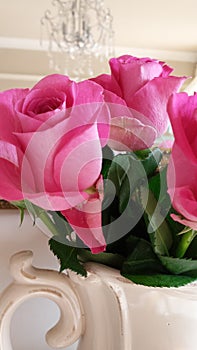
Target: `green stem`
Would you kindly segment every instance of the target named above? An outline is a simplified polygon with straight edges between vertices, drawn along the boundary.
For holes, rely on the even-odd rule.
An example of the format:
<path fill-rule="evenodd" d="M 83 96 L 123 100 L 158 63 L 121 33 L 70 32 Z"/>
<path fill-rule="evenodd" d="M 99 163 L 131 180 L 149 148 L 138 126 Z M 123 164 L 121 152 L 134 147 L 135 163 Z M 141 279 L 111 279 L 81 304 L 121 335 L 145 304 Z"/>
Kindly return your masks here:
<path fill-rule="evenodd" d="M 190 229 L 192 230 L 190 230 L 183 234 L 182 235 L 181 239 L 177 247 L 176 253 L 176 257 L 179 258 L 183 258 L 188 248 L 193 240 L 197 234 L 197 231 Z"/>

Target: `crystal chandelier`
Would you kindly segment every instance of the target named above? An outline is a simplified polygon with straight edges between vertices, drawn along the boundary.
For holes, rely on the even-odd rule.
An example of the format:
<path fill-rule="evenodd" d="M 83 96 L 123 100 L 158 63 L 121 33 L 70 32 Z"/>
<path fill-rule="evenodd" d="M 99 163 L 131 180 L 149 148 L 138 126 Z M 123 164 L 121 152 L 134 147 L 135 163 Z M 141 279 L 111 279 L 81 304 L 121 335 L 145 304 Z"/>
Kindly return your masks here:
<path fill-rule="evenodd" d="M 53 0 L 52 4 L 56 9 L 56 13 L 54 14 L 49 10 L 47 10 L 41 20 L 42 27 L 46 30 L 49 44 L 48 48 L 49 64 L 52 69 L 68 75 L 77 80 L 93 76 L 98 68 L 98 66 L 109 59 L 109 57 L 113 55 L 113 35 L 112 22 L 113 20 L 109 10 L 104 8 L 103 0 Z"/>

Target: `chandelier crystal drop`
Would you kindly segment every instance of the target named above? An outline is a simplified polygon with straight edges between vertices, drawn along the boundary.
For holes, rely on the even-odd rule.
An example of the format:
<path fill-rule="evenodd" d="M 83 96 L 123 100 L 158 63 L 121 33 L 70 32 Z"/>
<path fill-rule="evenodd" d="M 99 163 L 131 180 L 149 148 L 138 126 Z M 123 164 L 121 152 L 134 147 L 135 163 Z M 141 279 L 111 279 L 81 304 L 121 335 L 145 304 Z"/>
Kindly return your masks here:
<path fill-rule="evenodd" d="M 112 26 L 113 19 L 110 13 L 109 9 L 105 9 L 103 0 L 53 0 L 52 4 L 56 9 L 56 13 L 54 14 L 49 10 L 47 10 L 41 20 L 41 25 L 46 31 L 48 39 L 48 48 L 49 64 L 51 68 L 64 74 L 67 74 L 74 79 L 78 80 L 93 76 L 101 64 L 109 59 L 114 54 L 113 45 L 113 40 L 114 34 Z"/>

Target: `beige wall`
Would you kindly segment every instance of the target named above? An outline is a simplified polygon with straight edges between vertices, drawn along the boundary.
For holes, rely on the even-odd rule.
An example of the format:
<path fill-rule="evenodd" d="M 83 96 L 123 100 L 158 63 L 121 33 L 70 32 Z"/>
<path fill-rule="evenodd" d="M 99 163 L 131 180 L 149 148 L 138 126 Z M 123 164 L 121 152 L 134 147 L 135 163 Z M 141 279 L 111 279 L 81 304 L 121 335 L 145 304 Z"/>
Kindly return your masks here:
<path fill-rule="evenodd" d="M 48 57 L 44 51 L 29 50 L 9 49 L 0 49 L 0 90 L 3 90 L 11 88 L 18 87 L 24 88 L 27 87 L 31 87 L 39 80 L 45 75 L 55 72 L 49 69 Z M 180 61 L 176 60 L 174 61 L 170 58 L 169 60 L 164 57 L 168 57 L 168 52 L 163 52 L 161 53 L 156 51 L 151 54 L 151 51 L 149 57 L 161 59 L 163 61 L 164 61 L 174 68 L 173 74 L 180 76 L 184 76 L 193 77 L 195 72 L 196 62 Z M 97 74 L 108 72 L 108 66 L 107 62 L 102 66 L 97 63 Z M 128 49 L 128 53 L 138 57 L 138 51 L 136 50 Z M 147 57 L 147 51 L 145 51 L 143 56 L 143 51 L 141 49 L 139 57 Z M 187 79 L 186 85 L 191 80 Z M 161 55 L 162 57 L 158 56 Z"/>

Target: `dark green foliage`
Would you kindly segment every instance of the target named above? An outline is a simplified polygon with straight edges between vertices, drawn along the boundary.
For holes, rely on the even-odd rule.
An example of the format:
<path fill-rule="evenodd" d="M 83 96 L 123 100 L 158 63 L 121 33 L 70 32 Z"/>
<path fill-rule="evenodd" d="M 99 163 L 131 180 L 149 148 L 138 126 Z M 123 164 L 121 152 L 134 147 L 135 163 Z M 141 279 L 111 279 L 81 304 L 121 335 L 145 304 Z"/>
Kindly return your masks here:
<path fill-rule="evenodd" d="M 78 249 L 74 247 L 66 245 L 54 239 L 50 239 L 49 241 L 49 245 L 51 250 L 55 256 L 59 259 L 60 263 L 60 271 L 62 271 L 66 269 L 70 269 L 79 274 L 83 276 L 87 276 L 87 273 L 83 266 L 80 262 L 78 258 Z"/>
<path fill-rule="evenodd" d="M 46 212 L 31 203 L 26 203 L 35 219 L 39 218 L 50 230 L 53 235 L 49 242 L 50 248 L 60 261 L 60 271 L 70 269 L 86 277 L 86 273 L 83 263 L 87 261 L 92 261 L 110 266 L 119 269 L 123 276 L 138 284 L 163 287 L 177 287 L 191 282 L 197 278 L 197 237 L 194 231 L 183 233 L 183 226 L 172 219 L 171 214 L 175 212 L 171 205 L 170 198 L 167 192 L 167 183 L 166 179 L 167 167 L 160 164 L 162 157 L 162 152 L 158 149 L 140 151 L 133 153 L 126 153 L 114 155 L 107 145 L 103 150 L 102 174 L 104 179 L 104 195 L 102 215 L 103 232 L 107 243 L 106 253 L 92 254 L 89 249 L 79 249 L 78 246 L 83 246 L 78 237 L 73 243 L 71 238 L 72 228 L 60 212 Z M 14 203 L 21 211 L 23 217 L 25 203 Z M 181 252 L 181 257 L 177 252 Z"/>

